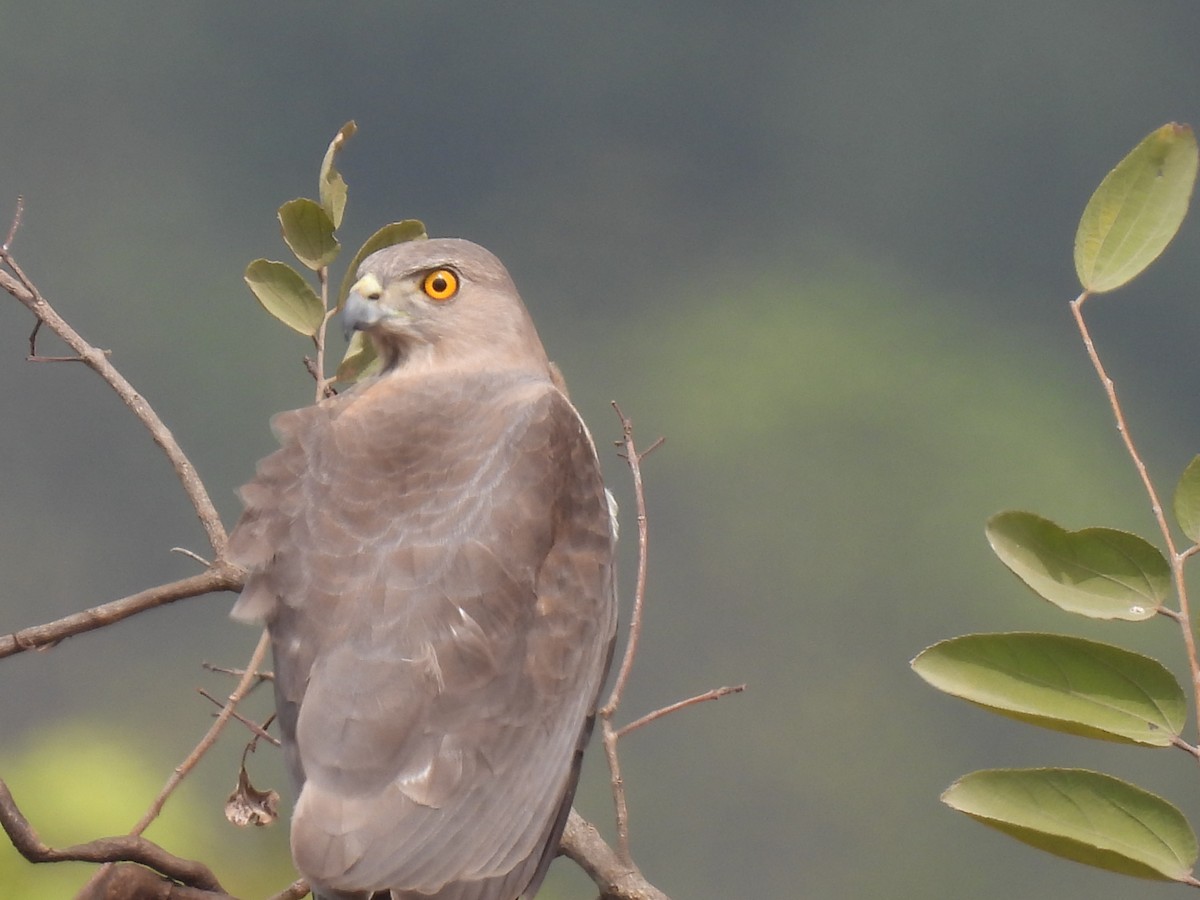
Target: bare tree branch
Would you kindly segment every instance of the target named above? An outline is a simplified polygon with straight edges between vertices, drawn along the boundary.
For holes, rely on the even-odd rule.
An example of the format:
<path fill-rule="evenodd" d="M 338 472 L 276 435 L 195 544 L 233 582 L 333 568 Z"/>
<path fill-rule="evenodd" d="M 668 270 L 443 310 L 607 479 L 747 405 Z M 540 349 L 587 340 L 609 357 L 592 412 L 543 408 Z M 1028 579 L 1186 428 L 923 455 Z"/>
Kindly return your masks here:
<path fill-rule="evenodd" d="M 631 732 L 651 723 L 667 715 L 696 704 L 718 699 L 731 694 L 740 693 L 746 690 L 747 684 L 720 687 L 668 705 L 643 716 L 636 720 L 616 730 L 616 738 L 620 739 Z"/>
<path fill-rule="evenodd" d="M 17 806 L 6 784 L 0 779 L 0 824 L 16 849 L 29 861 L 35 863 L 70 861 L 99 862 L 132 862 L 149 867 L 181 883 L 210 892 L 225 894 L 220 884 L 210 869 L 202 863 L 177 857 L 156 844 L 139 836 L 127 835 L 97 839 L 86 844 L 72 846 L 64 849 L 54 849 L 43 843 Z"/>
<path fill-rule="evenodd" d="M 243 725 L 254 734 L 255 738 L 261 738 L 276 747 L 281 745 L 279 740 L 271 735 L 261 726 L 234 710 L 231 714 L 233 718 Z M 196 689 L 200 695 L 214 704 L 220 709 L 224 709 L 229 705 L 219 700 L 205 689 L 200 688 Z M 261 683 L 261 678 L 255 684 Z"/>
<path fill-rule="evenodd" d="M 633 861 L 630 846 L 628 805 L 618 751 L 619 740 L 631 732 L 678 710 L 703 702 L 745 690 L 745 685 L 718 688 L 677 702 L 650 713 L 621 728 L 617 727 L 614 722 L 638 649 L 643 622 L 648 566 L 648 519 L 641 465 L 643 459 L 663 444 L 664 439 L 660 436 L 644 450 L 638 450 L 634 438 L 633 423 L 614 401 L 612 406 L 621 421 L 622 437 L 616 444 L 630 471 L 634 488 L 638 537 L 638 552 L 635 588 L 628 639 L 620 667 L 608 700 L 598 711 L 603 746 L 610 772 L 611 791 L 614 803 L 617 846 L 615 852 L 604 844 L 604 850 L 613 855 L 621 878 L 630 873 L 637 876 L 637 889 L 648 888 L 655 893 L 612 894 L 621 897 L 665 897 L 642 879 Z M 594 846 L 600 835 L 588 836 L 588 846 Z M 584 853 L 590 862 L 594 861 L 590 854 Z"/>
<path fill-rule="evenodd" d="M 237 591 L 241 589 L 243 574 L 240 568 L 229 564 L 216 564 L 205 572 L 177 581 L 155 587 L 40 625 L 32 626 L 0 638 L 0 659 L 33 649 L 46 649 L 69 637 L 107 626 L 147 610 L 176 601 L 219 591 Z"/>
<path fill-rule="evenodd" d="M 236 900 L 223 891 L 211 891 L 178 883 L 150 869 L 134 863 L 120 863 L 107 868 L 102 876 L 90 882 L 76 894 L 74 900 Z"/>
<path fill-rule="evenodd" d="M 642 458 L 662 444 L 662 437 L 655 441 L 645 453 L 639 453 L 634 443 L 632 422 L 614 401 L 611 405 L 619 417 L 622 427 L 622 440 L 616 444 L 623 449 L 623 454 L 631 473 L 635 493 L 638 533 L 638 557 L 633 608 L 631 615 L 628 643 L 611 693 L 600 714 L 603 718 L 611 718 L 618 707 L 636 655 L 641 632 L 648 562 L 648 524 L 643 483 L 640 466 Z"/>
<path fill-rule="evenodd" d="M 270 900 L 298 900 L 309 895 L 310 889 L 307 882 L 303 879 L 299 879 L 283 891 L 267 899 Z"/>
<path fill-rule="evenodd" d="M 131 833 L 140 834 L 150 825 L 160 812 L 167 799 L 211 747 L 231 717 L 237 704 L 257 681 L 257 670 L 265 656 L 269 641 L 268 633 L 264 630 L 243 675 L 208 731 L 185 760 L 174 771 L 161 792 Z"/>
<path fill-rule="evenodd" d="M 14 214 L 10 223 L 10 227 L 3 245 L 0 245 L 0 256 L 6 256 L 10 253 L 16 234 L 20 227 L 24 211 L 24 198 L 18 195 L 15 206 Z"/>
<path fill-rule="evenodd" d="M 601 900 L 671 900 L 668 896 L 649 883 L 631 861 L 624 859 L 603 840 L 597 829 L 572 809 L 560 843 L 559 854 L 567 857 L 580 866 L 601 891 Z"/>
<path fill-rule="evenodd" d="M 648 558 L 648 524 L 643 484 L 640 467 L 641 457 L 635 445 L 632 422 L 614 401 L 612 405 L 622 424 L 622 440 L 616 444 L 623 449 L 623 455 L 631 473 L 635 495 L 638 531 L 638 557 L 633 606 L 627 643 L 614 685 L 607 701 L 598 711 L 601 725 L 601 737 L 609 769 L 617 835 L 617 853 L 624 866 L 634 869 L 630 848 L 627 801 L 617 748 L 619 735 L 613 723 L 638 650 L 642 625 Z"/>

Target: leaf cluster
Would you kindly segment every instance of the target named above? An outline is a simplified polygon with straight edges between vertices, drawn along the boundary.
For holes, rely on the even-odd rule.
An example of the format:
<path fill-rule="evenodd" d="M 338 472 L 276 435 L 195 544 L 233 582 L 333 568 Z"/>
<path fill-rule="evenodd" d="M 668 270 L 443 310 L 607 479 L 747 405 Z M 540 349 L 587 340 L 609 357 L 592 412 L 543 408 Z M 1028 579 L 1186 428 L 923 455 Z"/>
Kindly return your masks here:
<path fill-rule="evenodd" d="M 1150 498 L 1167 552 L 1138 535 L 1101 526 L 1072 531 L 1029 511 L 1006 511 L 987 521 L 986 536 L 998 558 L 1037 595 L 1065 611 L 1094 619 L 1145 622 L 1162 616 L 1178 622 L 1192 673 L 1193 706 L 1200 670 L 1183 573 L 1185 561 L 1200 551 L 1200 455 L 1189 464 L 1175 488 L 1173 507 L 1175 524 L 1190 543 L 1181 549 L 1126 426 L 1111 381 L 1105 373 L 1081 313 L 1087 297 L 1117 289 L 1145 270 L 1173 240 L 1186 214 L 1200 159 L 1192 129 L 1172 122 L 1147 135 L 1101 182 L 1082 213 L 1074 245 L 1075 266 L 1084 292 L 1071 304 L 1087 350 L 1106 390 L 1121 433 Z M 1200 748 L 1185 738 L 1189 697 L 1169 670 L 1156 660 L 1113 645 L 1071 636 L 1039 633 L 968 634 L 929 646 L 911 662 L 916 673 L 933 687 L 988 710 L 1031 725 L 1089 738 L 1153 748 L 1176 747 L 1200 759 Z M 962 777 L 941 795 L 947 805 L 1024 842 L 1055 855 L 1127 875 L 1200 886 L 1193 872 L 1200 854 L 1194 831 L 1181 811 L 1166 800 L 1111 775 L 1071 768 L 981 770 Z"/>
<path fill-rule="evenodd" d="M 348 186 L 335 164 L 339 153 L 358 128 L 352 120 L 340 128 L 326 150 L 318 176 L 318 199 L 297 198 L 280 205 L 277 215 L 282 238 L 298 262 L 317 280 L 316 289 L 300 271 L 288 263 L 260 258 L 249 263 L 243 277 L 254 296 L 268 313 L 290 328 L 313 339 L 318 352 L 315 376 L 319 382 L 324 378 L 323 367 L 325 332 L 330 317 L 340 310 L 354 282 L 359 265 L 370 254 L 394 244 L 428 237 L 422 222 L 412 219 L 389 223 L 373 233 L 351 259 L 331 307 L 329 293 L 329 268 L 342 250 L 336 233 L 342 224 L 348 197 Z M 351 383 L 371 373 L 376 360 L 374 348 L 361 332 L 354 335 L 332 381 Z"/>

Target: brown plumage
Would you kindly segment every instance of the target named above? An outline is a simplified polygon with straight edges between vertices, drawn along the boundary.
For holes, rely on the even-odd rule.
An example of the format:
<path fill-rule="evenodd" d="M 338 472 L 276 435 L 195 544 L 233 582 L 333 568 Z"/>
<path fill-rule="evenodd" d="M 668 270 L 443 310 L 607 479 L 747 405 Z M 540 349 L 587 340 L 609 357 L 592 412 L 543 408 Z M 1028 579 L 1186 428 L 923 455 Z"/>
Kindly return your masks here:
<path fill-rule="evenodd" d="M 615 526 L 590 435 L 562 390 L 509 276 L 496 258 L 475 244 L 449 239 L 402 243 L 366 258 L 345 310 L 348 326 L 365 329 L 385 360 L 385 371 L 341 396 L 275 418 L 281 449 L 260 462 L 256 478 L 241 491 L 246 510 L 230 538 L 230 556 L 249 572 L 234 618 L 266 622 L 273 642 L 276 695 L 284 752 L 299 795 L 292 817 L 292 850 L 297 867 L 323 898 L 358 898 L 389 889 L 396 900 L 513 900 L 534 895 L 553 857 L 570 805 L 596 702 L 610 660 L 616 615 L 612 569 Z"/>

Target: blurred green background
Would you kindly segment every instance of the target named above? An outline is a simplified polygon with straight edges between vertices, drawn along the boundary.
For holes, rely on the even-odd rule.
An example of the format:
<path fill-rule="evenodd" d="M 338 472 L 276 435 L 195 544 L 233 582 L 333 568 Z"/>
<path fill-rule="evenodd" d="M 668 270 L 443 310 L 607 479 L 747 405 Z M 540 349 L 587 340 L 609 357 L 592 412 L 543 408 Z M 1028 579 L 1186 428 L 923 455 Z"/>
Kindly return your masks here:
<path fill-rule="evenodd" d="M 1194 2 L 686 2 L 585 4 L 225 2 L 7 3 L 0 5 L 0 223 L 23 194 L 27 212 L 14 251 L 48 298 L 146 394 L 190 453 L 229 525 L 239 512 L 233 492 L 272 447 L 268 416 L 310 401 L 304 341 L 263 314 L 240 280 L 250 258 L 286 258 L 273 216 L 281 201 L 315 193 L 317 164 L 334 130 L 353 117 L 361 129 L 340 160 L 351 191 L 344 236 L 352 248 L 385 221 L 420 216 L 433 234 L 471 237 L 504 258 L 600 444 L 619 436 L 611 399 L 633 417 L 641 440 L 668 439 L 646 465 L 652 552 L 647 628 L 626 706 L 628 718 L 713 686 L 747 681 L 748 693 L 674 715 L 623 742 L 636 857 L 649 878 L 674 898 L 1104 898 L 1183 895 L 1180 887 L 1150 885 L 1045 857 L 942 808 L 937 794 L 964 771 L 995 765 L 1085 765 L 1111 771 L 1164 794 L 1200 821 L 1197 774 L 1182 754 L 1095 744 L 998 719 L 927 689 L 906 665 L 926 644 L 967 631 L 1041 629 L 1083 634 L 1149 651 L 1180 671 L 1181 643 L 1166 620 L 1138 626 L 1079 622 L 1034 599 L 991 556 L 982 535 L 985 517 L 1005 507 L 1031 508 L 1070 527 L 1103 524 L 1153 534 L 1150 515 L 1070 319 L 1073 229 L 1092 188 L 1139 139 L 1166 120 L 1200 121 L 1200 19 Z M 164 459 L 107 388 L 80 366 L 24 363 L 31 317 L 13 300 L 0 305 L 0 632 L 35 624 L 197 570 L 174 546 L 206 552 L 202 534 Z M 127 829 L 208 725 L 213 708 L 194 691 L 231 688 L 199 663 L 244 664 L 257 635 L 227 620 L 230 595 L 180 603 L 52 649 L 0 661 L 0 772 L 47 840 L 61 845 Z M 1089 319 L 1155 477 L 1167 492 L 1200 444 L 1194 396 L 1200 378 L 1197 225 L 1189 222 L 1164 259 L 1126 290 L 1089 303 Z M 179 853 L 205 858 L 235 894 L 261 898 L 291 881 L 284 827 L 237 833 L 221 817 L 246 734 L 233 729 L 150 833 Z M 67 898 L 90 869 L 28 866 L 0 848 L 0 896 Z M 625 508 L 625 585 L 632 571 L 632 499 L 622 462 L 606 450 L 605 469 Z M 612 819 L 596 752 L 579 803 L 592 820 Z M 593 897 L 578 871 L 558 863 L 545 898 Z M 285 787 L 272 749 L 250 761 L 259 786 Z"/>

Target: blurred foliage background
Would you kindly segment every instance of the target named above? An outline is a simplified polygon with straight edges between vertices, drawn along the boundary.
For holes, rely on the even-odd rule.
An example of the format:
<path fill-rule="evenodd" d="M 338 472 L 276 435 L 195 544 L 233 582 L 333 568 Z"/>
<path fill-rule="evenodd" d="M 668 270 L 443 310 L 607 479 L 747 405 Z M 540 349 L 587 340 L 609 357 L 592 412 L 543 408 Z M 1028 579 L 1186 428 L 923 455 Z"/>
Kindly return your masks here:
<path fill-rule="evenodd" d="M 929 642 L 968 631 L 1040 629 L 1082 634 L 1151 652 L 1182 672 L 1180 642 L 1166 620 L 1138 626 L 1079 622 L 1033 598 L 989 554 L 983 520 L 1004 507 L 1031 508 L 1072 528 L 1098 523 L 1152 534 L 1149 512 L 1069 317 L 1074 226 L 1093 187 L 1140 138 L 1164 121 L 1200 119 L 1200 26 L 1191 0 L 984 3 L 688 2 L 580 4 L 228 2 L 10 3 L 0 3 L 0 221 L 22 193 L 28 208 L 14 251 L 46 296 L 146 394 L 184 444 L 230 525 L 239 511 L 233 492 L 272 447 L 268 416 L 311 400 L 302 340 L 263 314 L 240 280 L 249 259 L 286 257 L 273 216 L 281 201 L 315 193 L 317 164 L 334 130 L 353 117 L 361 129 L 339 161 L 351 188 L 344 238 L 352 248 L 382 223 L 409 216 L 490 247 L 506 261 L 600 444 L 619 435 L 612 399 L 634 418 L 642 442 L 668 437 L 646 466 L 652 550 L 648 622 L 626 708 L 629 718 L 714 685 L 748 681 L 749 693 L 678 714 L 624 741 L 635 853 L 648 877 L 673 897 L 1107 898 L 1182 894 L 1042 856 L 943 809 L 937 794 L 964 771 L 994 765 L 1092 765 L 1161 792 L 1200 820 L 1196 772 L 1181 754 L 1096 744 L 999 720 L 924 687 L 906 665 Z M 24 363 L 30 316 L 14 301 L 0 304 L 0 631 L 14 631 L 196 570 L 173 546 L 205 551 L 203 536 L 164 459 L 107 388 L 80 366 Z M 194 687 L 227 693 L 229 683 L 199 663 L 243 664 L 257 636 L 226 619 L 233 598 L 214 595 L 0 663 L 0 772 L 47 839 L 61 845 L 127 829 L 208 725 L 212 709 Z M 1192 221 L 1148 276 L 1087 306 L 1090 322 L 1154 474 L 1166 492 L 1200 445 L 1193 386 L 1200 380 L 1197 227 Z M 221 817 L 244 739 L 233 729 L 150 832 L 177 852 L 207 859 L 232 891 L 250 898 L 281 889 L 291 879 L 284 827 L 237 833 Z M 67 897 L 89 868 L 30 867 L 0 848 L 0 894 L 17 897 Z M 606 470 L 625 508 L 626 575 L 632 572 L 632 500 L 621 461 L 606 452 Z M 611 819 L 598 753 L 579 801 L 592 820 Z M 582 875 L 560 862 L 544 896 L 592 897 Z M 285 788 L 271 749 L 251 758 L 256 783 Z"/>

